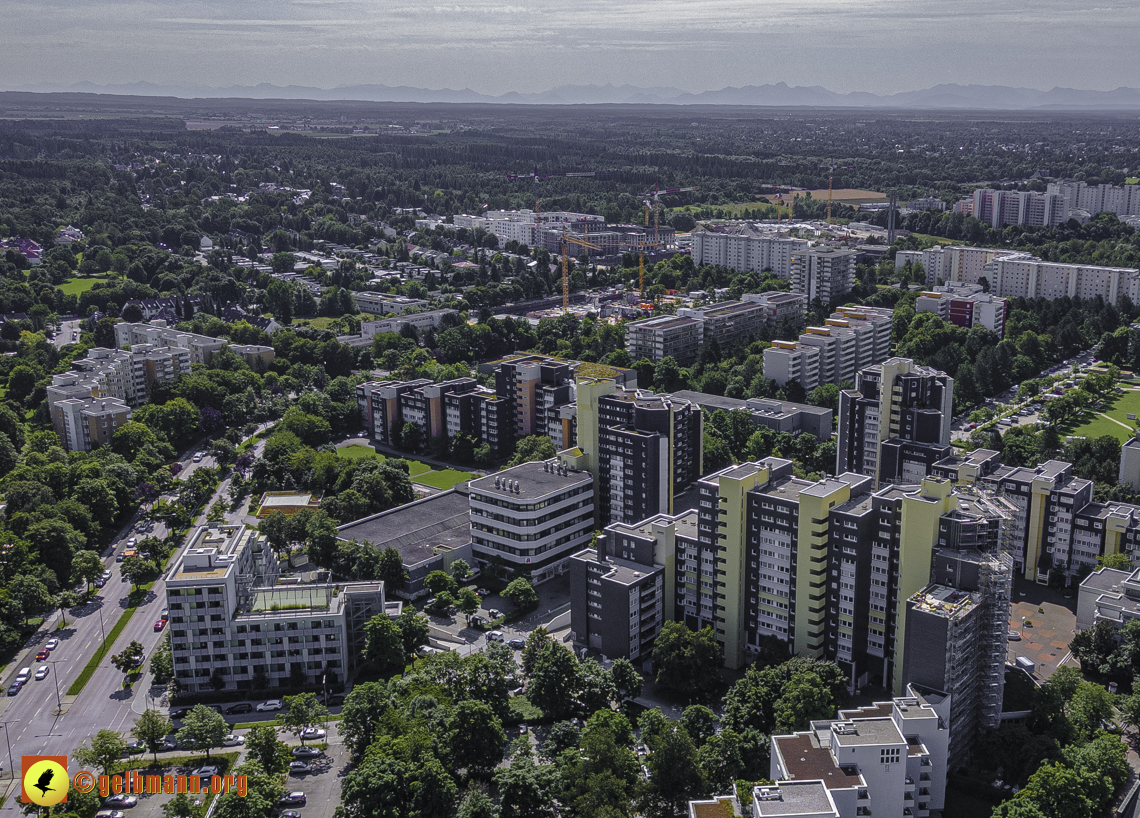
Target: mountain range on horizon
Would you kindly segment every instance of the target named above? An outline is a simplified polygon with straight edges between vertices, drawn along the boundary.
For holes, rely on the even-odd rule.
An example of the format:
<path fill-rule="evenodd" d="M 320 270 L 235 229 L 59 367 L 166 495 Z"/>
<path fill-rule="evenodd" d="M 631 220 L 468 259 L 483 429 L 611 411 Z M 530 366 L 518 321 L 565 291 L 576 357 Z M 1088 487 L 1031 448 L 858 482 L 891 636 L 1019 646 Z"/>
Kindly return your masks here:
<path fill-rule="evenodd" d="M 76 93 L 204 99 L 235 98 L 292 100 L 553 105 L 599 104 L 708 105 L 775 107 L 939 109 L 1027 111 L 1038 110 L 1140 110 L 1140 88 L 1120 87 L 1110 91 L 1083 90 L 1057 87 L 1049 90 L 993 85 L 940 84 L 926 89 L 882 95 L 869 92 L 838 93 L 819 86 L 790 86 L 785 83 L 732 87 L 693 93 L 670 87 L 641 87 L 626 85 L 564 85 L 539 93 L 511 92 L 495 96 L 466 89 L 433 89 L 375 84 L 344 85 L 329 89 L 294 85 L 280 86 L 267 83 L 221 87 L 159 85 L 147 82 L 111 85 L 82 82 L 68 86 L 50 85 L 26 86 L 9 90 L 39 93 Z"/>

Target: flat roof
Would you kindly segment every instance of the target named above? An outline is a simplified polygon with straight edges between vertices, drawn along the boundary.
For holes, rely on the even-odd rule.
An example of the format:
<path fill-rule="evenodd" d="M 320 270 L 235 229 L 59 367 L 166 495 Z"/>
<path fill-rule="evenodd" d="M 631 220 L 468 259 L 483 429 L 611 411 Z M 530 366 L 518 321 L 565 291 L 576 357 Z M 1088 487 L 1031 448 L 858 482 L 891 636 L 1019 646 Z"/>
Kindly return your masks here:
<path fill-rule="evenodd" d="M 261 500 L 262 507 L 282 507 L 307 506 L 312 500 L 312 493 L 267 492 L 263 496 Z"/>
<path fill-rule="evenodd" d="M 841 732 L 837 729 L 832 730 L 832 739 L 837 745 L 844 746 L 880 744 L 906 744 L 906 741 L 892 719 L 876 717 L 877 718 L 861 719 L 843 723 L 853 725 L 851 732 Z"/>
<path fill-rule="evenodd" d="M 866 783 L 860 774 L 847 772 L 838 765 L 828 749 L 820 746 L 813 733 L 798 733 L 791 736 L 773 736 L 771 740 L 774 747 L 778 749 L 790 779 L 803 780 L 820 780 L 830 790 L 860 786 Z"/>
<path fill-rule="evenodd" d="M 1092 573 L 1080 583 L 1080 587 L 1093 589 L 1103 592 L 1115 591 L 1120 592 L 1122 583 L 1130 576 L 1132 572 L 1108 568 L 1102 568 Z"/>
<path fill-rule="evenodd" d="M 831 814 L 838 815 L 834 803 L 828 794 L 826 785 L 820 780 L 806 781 L 782 781 L 772 785 L 757 787 L 752 791 L 754 795 L 764 791 L 769 793 L 778 792 L 778 799 L 769 800 L 755 797 L 752 802 L 755 814 L 762 818 L 788 818 L 799 815 Z"/>
<path fill-rule="evenodd" d="M 411 566 L 435 556 L 441 548 L 448 551 L 470 542 L 470 510 L 468 497 L 453 489 L 338 527 L 338 537 L 343 540 L 355 539 L 369 543 L 379 548 L 393 547 L 399 552 L 405 564 Z"/>
<path fill-rule="evenodd" d="M 549 461 L 535 461 L 521 464 L 493 475 L 489 475 L 470 482 L 469 489 L 472 493 L 478 492 L 483 495 L 500 496 L 515 502 L 525 502 L 535 500 L 592 482 L 592 476 L 586 471 L 568 471 L 561 473 L 555 468 L 556 458 Z M 503 481 L 509 481 L 512 487 L 509 491 L 503 487 Z M 518 492 L 513 490 L 514 481 L 518 481 Z M 500 486 L 496 488 L 496 480 L 500 480 Z"/>
<path fill-rule="evenodd" d="M 252 603 L 247 612 L 253 613 L 283 610 L 315 610 L 327 611 L 330 607 L 332 596 L 332 587 L 323 585 L 312 587 L 301 586 L 291 587 L 278 587 L 255 590 Z"/>

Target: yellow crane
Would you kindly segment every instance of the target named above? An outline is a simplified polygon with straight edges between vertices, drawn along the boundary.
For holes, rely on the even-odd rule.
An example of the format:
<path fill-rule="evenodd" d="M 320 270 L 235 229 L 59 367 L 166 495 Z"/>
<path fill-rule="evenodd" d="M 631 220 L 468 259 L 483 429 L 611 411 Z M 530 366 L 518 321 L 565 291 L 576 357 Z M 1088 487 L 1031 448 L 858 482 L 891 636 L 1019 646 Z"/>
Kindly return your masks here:
<path fill-rule="evenodd" d="M 601 247 L 582 238 L 578 238 L 567 234 L 564 229 L 562 235 L 562 279 L 563 301 L 563 311 L 569 310 L 569 257 L 568 248 L 571 243 L 590 249 L 601 250 Z"/>
<path fill-rule="evenodd" d="M 639 294 L 641 299 L 644 300 L 644 276 L 645 268 L 644 263 L 645 247 L 651 247 L 655 248 L 659 246 L 656 242 L 650 244 L 646 242 L 648 235 L 649 217 L 651 206 L 649 200 L 644 200 L 645 210 L 645 222 L 646 232 L 643 236 L 639 248 Z"/>

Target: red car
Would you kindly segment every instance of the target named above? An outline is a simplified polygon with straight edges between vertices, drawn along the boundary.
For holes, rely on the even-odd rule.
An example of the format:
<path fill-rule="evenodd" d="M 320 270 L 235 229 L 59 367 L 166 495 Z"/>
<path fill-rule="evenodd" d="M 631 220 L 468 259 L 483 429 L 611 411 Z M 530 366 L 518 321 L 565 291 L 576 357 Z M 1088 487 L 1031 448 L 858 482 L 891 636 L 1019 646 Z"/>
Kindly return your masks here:
<path fill-rule="evenodd" d="M 36 661 L 41 661 L 46 660 L 50 656 L 50 652 L 46 649 L 42 649 L 36 656 Z"/>
<path fill-rule="evenodd" d="M 162 631 L 167 623 L 167 619 L 161 619 L 156 621 L 154 625 L 154 631 L 157 632 Z"/>

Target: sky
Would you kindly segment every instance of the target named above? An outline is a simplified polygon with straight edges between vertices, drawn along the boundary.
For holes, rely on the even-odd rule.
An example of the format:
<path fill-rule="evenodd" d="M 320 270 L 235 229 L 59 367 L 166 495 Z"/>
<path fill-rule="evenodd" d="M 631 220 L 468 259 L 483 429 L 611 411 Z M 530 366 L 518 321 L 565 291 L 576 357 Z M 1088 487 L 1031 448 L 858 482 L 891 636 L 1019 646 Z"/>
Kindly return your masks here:
<path fill-rule="evenodd" d="M 602 84 L 675 87 L 688 92 L 779 82 L 823 86 L 834 91 L 899 92 L 947 82 L 1049 88 L 1056 86 L 1101 90 L 1140 85 L 1140 67 L 1133 45 L 1140 33 L 1140 2 L 1055 0 L 718 0 L 421 0 L 27 0 L 0 0 L 5 38 L 0 54 L 0 88 L 13 88 L 145 82 L 174 86 L 299 85 L 327 88 L 358 84 L 472 89 L 481 93 L 538 92 L 562 85 Z"/>

